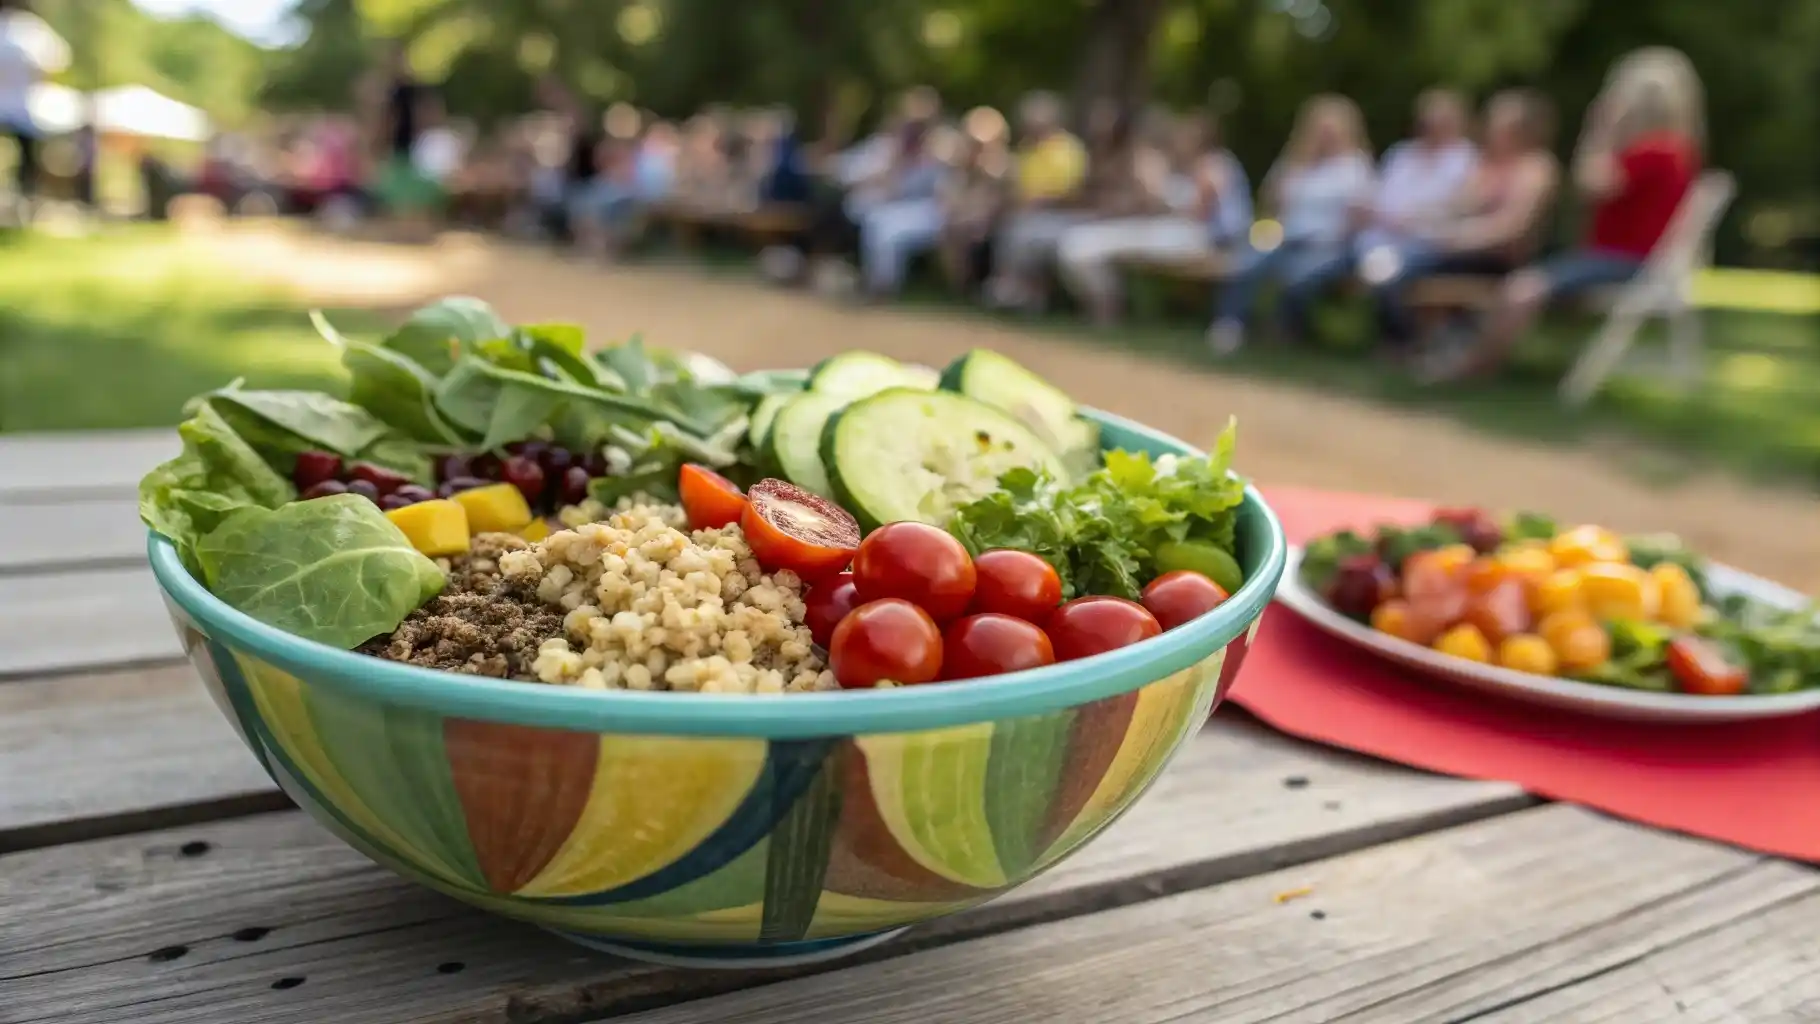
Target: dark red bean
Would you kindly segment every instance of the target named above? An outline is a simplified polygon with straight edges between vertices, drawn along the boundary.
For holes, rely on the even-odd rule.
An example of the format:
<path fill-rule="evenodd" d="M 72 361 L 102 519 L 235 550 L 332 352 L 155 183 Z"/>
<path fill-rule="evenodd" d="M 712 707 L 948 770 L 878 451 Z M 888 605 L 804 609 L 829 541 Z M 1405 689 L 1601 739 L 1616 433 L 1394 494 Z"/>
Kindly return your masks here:
<path fill-rule="evenodd" d="M 474 477 L 458 477 L 444 482 L 437 488 L 437 495 L 446 498 L 461 492 L 491 485 L 495 481 Z"/>
<path fill-rule="evenodd" d="M 551 446 L 549 442 L 536 439 L 527 439 L 508 444 L 504 447 L 508 455 L 519 455 L 538 460 Z"/>
<path fill-rule="evenodd" d="M 546 477 L 543 469 L 533 458 L 523 455 L 515 455 L 505 460 L 501 469 L 501 479 L 517 487 L 525 497 L 526 501 L 534 506 L 540 502 L 545 489 Z"/>
<path fill-rule="evenodd" d="M 571 466 L 562 474 L 560 500 L 565 505 L 579 504 L 588 497 L 588 487 L 591 477 L 582 466 Z"/>
<path fill-rule="evenodd" d="M 351 467 L 349 473 L 353 481 L 365 481 L 371 483 L 377 490 L 380 495 L 385 495 L 411 482 L 408 475 L 389 468 L 366 462 L 358 462 Z"/>
<path fill-rule="evenodd" d="M 339 480 L 329 479 L 320 481 L 301 492 L 300 500 L 307 500 L 349 492 L 349 486 Z"/>
<path fill-rule="evenodd" d="M 402 496 L 398 491 L 382 496 L 379 500 L 379 507 L 386 512 L 406 507 L 416 503 L 413 499 Z"/>
<path fill-rule="evenodd" d="M 470 456 L 470 472 L 472 477 L 495 481 L 501 480 L 501 460 L 489 451 Z"/>
<path fill-rule="evenodd" d="M 333 453 L 321 451 L 306 451 L 297 456 L 293 472 L 293 482 L 300 491 L 307 490 L 325 481 L 335 480 L 340 476 L 342 465 L 341 457 Z"/>
<path fill-rule="evenodd" d="M 440 457 L 436 462 L 435 469 L 436 480 L 440 483 L 446 481 L 475 475 L 470 456 L 458 452 Z"/>
<path fill-rule="evenodd" d="M 601 477 L 610 475 L 606 459 L 602 451 L 596 450 L 584 454 L 581 464 L 590 477 Z"/>
<path fill-rule="evenodd" d="M 574 453 L 564 448 L 552 446 L 543 452 L 538 458 L 539 464 L 544 470 L 548 479 L 555 480 L 562 480 L 566 471 L 579 462 Z"/>
<path fill-rule="evenodd" d="M 378 487 L 372 481 L 363 479 L 355 479 L 346 485 L 347 492 L 359 495 L 377 503 L 381 495 Z"/>
<path fill-rule="evenodd" d="M 432 499 L 437 495 L 431 489 L 415 484 L 406 484 L 396 489 L 392 496 L 405 499 L 409 504 Z"/>

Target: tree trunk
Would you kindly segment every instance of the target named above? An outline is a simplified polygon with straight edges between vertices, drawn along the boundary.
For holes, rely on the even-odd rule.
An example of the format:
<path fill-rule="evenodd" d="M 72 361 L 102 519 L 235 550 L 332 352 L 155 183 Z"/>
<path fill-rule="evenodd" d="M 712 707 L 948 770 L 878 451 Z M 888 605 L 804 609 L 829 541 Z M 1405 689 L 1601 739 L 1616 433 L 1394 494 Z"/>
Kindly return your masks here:
<path fill-rule="evenodd" d="M 1098 0 L 1089 15 L 1089 34 L 1074 92 L 1076 127 L 1084 131 L 1090 112 L 1103 102 L 1114 102 L 1120 112 L 1133 117 L 1146 99 L 1149 91 L 1151 42 L 1166 5 L 1166 0 Z"/>

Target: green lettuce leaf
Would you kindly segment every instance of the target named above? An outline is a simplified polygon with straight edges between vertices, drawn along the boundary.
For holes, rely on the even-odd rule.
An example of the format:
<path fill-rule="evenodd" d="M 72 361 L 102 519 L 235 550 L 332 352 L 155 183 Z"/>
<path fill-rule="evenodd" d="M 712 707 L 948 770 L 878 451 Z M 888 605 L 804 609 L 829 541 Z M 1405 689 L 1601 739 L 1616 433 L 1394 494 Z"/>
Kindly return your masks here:
<path fill-rule="evenodd" d="M 453 296 L 417 309 L 405 323 L 385 339 L 384 347 L 405 357 L 437 376 L 447 373 L 462 356 L 474 351 L 484 343 L 507 336 L 512 330 L 487 303 L 471 297 Z"/>
<path fill-rule="evenodd" d="M 372 502 L 355 495 L 339 495 L 284 505 L 276 509 L 250 506 L 231 511 L 197 543 L 196 556 L 206 584 L 216 596 L 246 614 L 281 630 L 345 649 L 395 629 L 407 615 L 442 590 L 447 576 L 430 560 L 415 550 L 407 538 Z"/>
<path fill-rule="evenodd" d="M 295 498 L 295 489 L 226 421 L 210 402 L 202 402 L 178 429 L 184 447 L 178 456 L 154 468 L 139 483 L 139 506 L 141 518 L 149 527 L 174 542 L 184 561 L 194 569 L 197 542 L 232 512 L 247 507 L 275 507 Z"/>

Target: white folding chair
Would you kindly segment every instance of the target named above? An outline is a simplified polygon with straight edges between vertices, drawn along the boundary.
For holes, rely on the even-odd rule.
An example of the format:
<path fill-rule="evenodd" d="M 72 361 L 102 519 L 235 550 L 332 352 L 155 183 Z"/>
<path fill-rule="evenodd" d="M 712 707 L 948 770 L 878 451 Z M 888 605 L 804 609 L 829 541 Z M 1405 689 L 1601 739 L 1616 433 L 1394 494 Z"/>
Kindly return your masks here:
<path fill-rule="evenodd" d="M 1666 320 L 1669 332 L 1668 349 L 1671 374 L 1691 388 L 1702 374 L 1703 349 L 1700 313 L 1692 305 L 1692 285 L 1697 272 L 1710 264 L 1712 239 L 1717 224 L 1735 194 L 1735 181 L 1728 172 L 1710 171 L 1702 175 L 1686 195 L 1669 226 L 1637 275 L 1614 294 L 1604 323 L 1560 385 L 1559 393 L 1566 405 L 1583 406 L 1618 367 L 1642 325 L 1653 316 Z"/>

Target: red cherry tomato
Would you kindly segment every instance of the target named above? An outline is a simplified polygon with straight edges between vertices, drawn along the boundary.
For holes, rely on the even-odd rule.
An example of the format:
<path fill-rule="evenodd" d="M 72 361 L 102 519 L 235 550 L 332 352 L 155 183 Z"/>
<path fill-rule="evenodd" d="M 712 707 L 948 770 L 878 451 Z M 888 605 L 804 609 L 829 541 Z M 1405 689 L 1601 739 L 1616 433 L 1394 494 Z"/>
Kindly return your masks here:
<path fill-rule="evenodd" d="M 1045 666 L 1055 663 L 1055 654 L 1050 639 L 1040 628 L 1023 619 L 996 613 L 968 615 L 949 625 L 944 632 L 942 678 L 948 680 L 968 679 Z"/>
<path fill-rule="evenodd" d="M 1069 661 L 1117 649 L 1159 635 L 1162 629 L 1156 618 L 1139 603 L 1112 596 L 1089 596 L 1074 599 L 1058 607 L 1044 626 L 1050 638 L 1058 661 Z"/>
<path fill-rule="evenodd" d="M 891 598 L 863 604 L 847 615 L 835 629 L 829 647 L 831 669 L 842 688 L 869 688 L 886 679 L 904 684 L 926 683 L 937 678 L 942 665 L 943 647 L 941 632 L 927 612 L 906 600 Z"/>
<path fill-rule="evenodd" d="M 810 587 L 804 598 L 805 606 L 804 618 L 816 642 L 826 648 L 831 642 L 834 631 L 840 622 L 855 608 L 862 603 L 851 573 L 840 573 Z"/>
<path fill-rule="evenodd" d="M 828 500 L 781 480 L 766 479 L 751 487 L 740 522 L 747 541 L 760 565 L 771 571 L 789 569 L 805 579 L 814 580 L 843 570 L 850 562 L 861 539 L 857 523 L 851 515 Z"/>
<path fill-rule="evenodd" d="M 695 530 L 716 529 L 739 522 L 747 506 L 747 500 L 736 484 L 705 466 L 691 463 L 683 465 L 679 473 L 678 487 L 683 505 L 691 528 Z"/>
<path fill-rule="evenodd" d="M 944 530 L 921 522 L 905 521 L 884 525 L 863 539 L 853 559 L 853 577 L 864 602 L 893 597 L 908 600 L 930 613 L 939 623 L 963 615 L 975 592 L 976 576 L 975 564 L 962 544 Z"/>
<path fill-rule="evenodd" d="M 1038 555 L 1013 549 L 995 549 L 982 552 L 974 562 L 978 578 L 970 611 L 978 613 L 994 613 L 1014 616 L 1041 625 L 1061 602 L 1062 592 L 1060 577 L 1054 567 Z"/>
<path fill-rule="evenodd" d="M 1190 570 L 1176 570 L 1158 577 L 1145 587 L 1142 593 L 1142 604 L 1155 618 L 1163 630 L 1173 629 L 1206 613 L 1224 602 L 1229 596 L 1226 591 L 1204 574 Z"/>
<path fill-rule="evenodd" d="M 1672 674 L 1685 692 L 1702 695 L 1727 696 L 1743 693 L 1749 684 L 1746 669 L 1728 663 L 1722 652 L 1703 639 L 1692 636 L 1682 636 L 1670 641 L 1665 657 Z"/>

